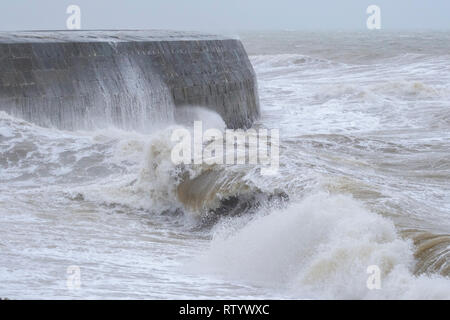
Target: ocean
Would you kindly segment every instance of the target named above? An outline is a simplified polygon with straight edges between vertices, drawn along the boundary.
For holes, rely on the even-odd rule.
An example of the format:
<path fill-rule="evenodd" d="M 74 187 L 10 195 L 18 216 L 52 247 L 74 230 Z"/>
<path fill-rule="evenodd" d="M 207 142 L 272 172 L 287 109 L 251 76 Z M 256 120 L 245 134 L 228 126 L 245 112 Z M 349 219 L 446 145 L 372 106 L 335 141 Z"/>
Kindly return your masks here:
<path fill-rule="evenodd" d="M 279 129 L 280 167 L 277 175 L 262 176 L 257 165 L 196 165 L 181 167 L 172 163 L 170 135 L 176 123 L 160 124 L 148 133 L 111 127 L 72 131 L 41 127 L 0 111 L 0 296 L 12 299 L 433 299 L 450 299 L 450 32 L 321 32 L 276 31 L 270 32 L 247 32 L 239 35 L 248 53 L 258 79 L 261 115 L 254 128 Z M 199 108 L 192 108 L 191 114 L 211 127 L 224 127 L 218 114 Z M 371 266 L 379 270 L 379 287 L 371 288 L 368 284 Z M 188 182 L 179 178 L 188 175 Z"/>

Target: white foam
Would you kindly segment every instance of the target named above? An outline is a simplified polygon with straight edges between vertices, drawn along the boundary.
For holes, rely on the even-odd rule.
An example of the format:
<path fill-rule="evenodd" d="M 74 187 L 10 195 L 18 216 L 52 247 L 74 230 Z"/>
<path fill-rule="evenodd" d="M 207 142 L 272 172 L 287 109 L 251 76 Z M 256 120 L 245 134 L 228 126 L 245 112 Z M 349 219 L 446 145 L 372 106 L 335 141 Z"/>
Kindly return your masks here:
<path fill-rule="evenodd" d="M 225 232 L 220 232 L 216 234 L 209 250 L 193 262 L 194 269 L 215 274 L 227 278 L 284 291 L 297 298 L 338 298 L 349 299 L 374 298 L 450 298 L 450 280 L 441 277 L 431 278 L 423 276 L 418 278 L 411 274 L 414 261 L 411 244 L 399 237 L 391 221 L 367 210 L 363 205 L 347 196 L 333 196 L 323 193 L 319 193 L 291 205 L 286 210 L 277 210 L 251 221 L 243 227 L 236 230 L 235 224 Z M 369 290 L 365 284 L 369 276 L 366 272 L 369 265 L 378 265 L 382 273 L 381 278 L 382 290 Z"/>

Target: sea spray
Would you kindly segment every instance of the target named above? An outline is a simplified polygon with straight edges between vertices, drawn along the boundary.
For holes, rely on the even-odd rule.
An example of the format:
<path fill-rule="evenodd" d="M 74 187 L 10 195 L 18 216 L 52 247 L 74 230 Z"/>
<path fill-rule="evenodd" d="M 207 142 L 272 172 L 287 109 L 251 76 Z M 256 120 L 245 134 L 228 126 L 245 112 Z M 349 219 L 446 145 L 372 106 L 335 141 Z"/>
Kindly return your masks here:
<path fill-rule="evenodd" d="M 208 250 L 189 265 L 194 272 L 208 272 L 236 281 L 241 281 L 259 286 L 270 287 L 279 292 L 287 292 L 297 297 L 309 298 L 351 299 L 368 298 L 435 298 L 446 299 L 450 298 L 449 286 L 450 282 L 447 278 L 421 276 L 417 277 L 412 274 L 414 266 L 413 248 L 411 242 L 400 238 L 393 224 L 390 220 L 371 212 L 360 203 L 348 196 L 341 195 L 335 196 L 325 193 L 318 193 L 291 204 L 285 209 L 276 209 L 249 220 L 240 227 L 232 221 L 230 228 L 222 226 L 216 234 Z M 381 290 L 370 290 L 366 284 L 368 276 L 366 269 L 374 264 L 381 269 Z M 404 290 L 406 285 L 411 290 Z M 427 290 L 420 290 L 423 285 Z"/>

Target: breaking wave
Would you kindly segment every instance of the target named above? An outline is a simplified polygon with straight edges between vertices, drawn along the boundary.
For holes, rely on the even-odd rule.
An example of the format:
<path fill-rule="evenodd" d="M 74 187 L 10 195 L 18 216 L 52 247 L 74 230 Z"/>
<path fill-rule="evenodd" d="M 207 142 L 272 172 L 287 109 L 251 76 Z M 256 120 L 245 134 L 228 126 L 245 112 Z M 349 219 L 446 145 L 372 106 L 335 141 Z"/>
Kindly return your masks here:
<path fill-rule="evenodd" d="M 258 168 L 243 165 L 235 166 L 198 164 L 188 165 L 175 165 L 171 158 L 171 153 L 175 143 L 171 139 L 173 131 L 180 128 L 191 130 L 193 120 L 202 120 L 204 130 L 211 128 L 225 129 L 225 125 L 218 113 L 200 108 L 193 108 L 181 108 L 178 115 L 179 123 L 168 124 L 165 128 L 150 134 L 144 134 L 112 128 L 93 131 L 70 132 L 40 127 L 20 119 L 1 113 L 0 124 L 2 128 L 0 139 L 2 155 L 2 178 L 11 183 L 19 183 L 36 187 L 43 183 L 64 184 L 65 193 L 71 198 L 103 203 L 107 205 L 118 205 L 147 210 L 154 213 L 183 211 L 195 217 L 213 219 L 219 214 L 241 214 L 256 206 L 258 202 L 265 201 L 273 195 L 267 188 L 258 188 Z M 277 198 L 282 199 L 287 195 L 275 190 Z"/>
<path fill-rule="evenodd" d="M 299 199 L 295 196 L 288 205 L 288 187 L 259 176 L 258 168 L 241 166 L 207 165 L 175 165 L 171 160 L 171 151 L 174 145 L 170 138 L 173 130 L 181 127 L 189 129 L 188 124 L 173 123 L 152 134 L 143 134 L 111 128 L 92 132 L 69 132 L 39 127 L 1 112 L 0 146 L 2 154 L 2 178 L 9 186 L 18 185 L 28 188 L 40 188 L 42 183 L 51 185 L 71 200 L 95 203 L 108 207 L 115 206 L 142 210 L 150 214 L 182 216 L 188 227 L 207 225 L 213 237 L 210 248 L 189 264 L 189 269 L 279 290 L 290 297 L 301 298 L 406 298 L 449 299 L 449 279 L 443 276 L 426 274 L 429 270 L 446 264 L 445 252 L 448 238 L 438 241 L 419 235 L 403 239 L 389 218 L 373 213 L 357 200 L 345 195 L 335 195 L 321 191 L 307 192 Z M 218 114 L 198 108 L 182 110 L 181 119 L 202 119 L 207 127 L 225 127 Z M 382 290 L 368 290 L 366 284 L 368 275 L 366 271 L 371 264 L 381 268 Z M 433 255 L 440 245 L 444 249 Z"/>
<path fill-rule="evenodd" d="M 371 212 L 360 203 L 348 196 L 327 194 L 322 192 L 306 197 L 298 202 L 292 203 L 285 209 L 270 210 L 248 221 L 232 221 L 228 220 L 217 227 L 210 249 L 203 255 L 199 256 L 190 267 L 201 272 L 212 272 L 231 279 L 249 282 L 254 285 L 265 286 L 289 292 L 292 297 L 336 299 L 450 299 L 450 279 L 440 276 L 414 275 L 415 262 L 412 243 L 400 237 L 391 221 Z M 369 290 L 367 286 L 367 267 L 377 265 L 381 271 L 381 289 Z"/>

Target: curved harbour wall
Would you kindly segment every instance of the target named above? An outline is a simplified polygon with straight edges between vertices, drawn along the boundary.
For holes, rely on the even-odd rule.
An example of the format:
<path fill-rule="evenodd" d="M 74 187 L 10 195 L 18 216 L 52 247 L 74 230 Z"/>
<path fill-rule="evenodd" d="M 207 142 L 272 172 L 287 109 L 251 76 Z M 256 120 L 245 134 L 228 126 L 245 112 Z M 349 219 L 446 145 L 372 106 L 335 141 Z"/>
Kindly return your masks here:
<path fill-rule="evenodd" d="M 38 124 L 70 130 L 95 127 L 111 124 L 124 128 L 145 130 L 163 121 L 173 119 L 175 107 L 188 105 L 203 106 L 217 111 L 230 128 L 249 127 L 259 114 L 259 106 L 255 74 L 240 40 L 217 36 L 191 33 L 160 31 L 43 31 L 39 32 L 0 32 L 0 109 Z"/>

